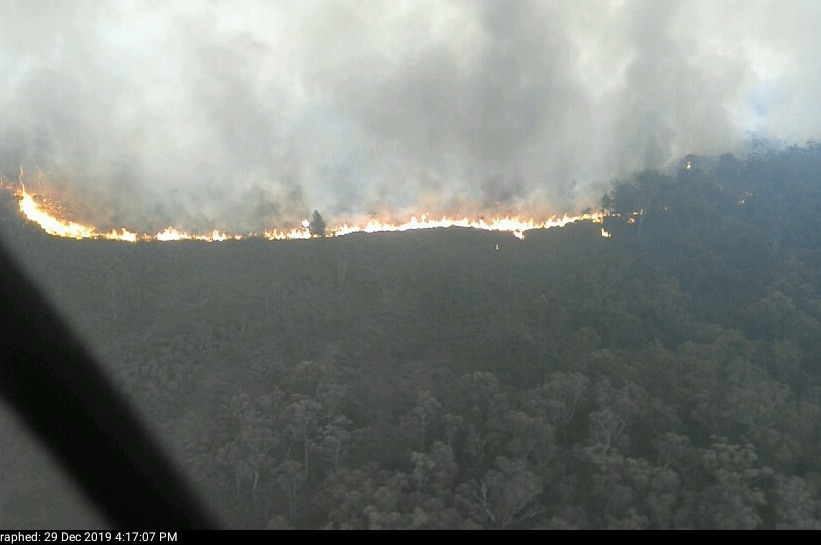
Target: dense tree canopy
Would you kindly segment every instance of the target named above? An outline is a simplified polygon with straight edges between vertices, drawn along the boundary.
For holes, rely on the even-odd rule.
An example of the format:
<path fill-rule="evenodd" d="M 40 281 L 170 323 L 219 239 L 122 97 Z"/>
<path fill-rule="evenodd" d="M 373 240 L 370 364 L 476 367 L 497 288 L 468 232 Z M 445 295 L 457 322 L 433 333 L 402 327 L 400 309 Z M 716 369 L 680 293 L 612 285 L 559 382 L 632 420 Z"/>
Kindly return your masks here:
<path fill-rule="evenodd" d="M 58 240 L 18 225 L 6 228 L 25 262 L 40 272 L 45 287 L 102 357 L 104 367 L 133 398 L 231 528 L 821 528 L 821 233 L 815 225 L 821 211 L 821 146 L 812 143 L 779 151 L 763 149 L 747 158 L 689 156 L 672 172 L 643 172 L 617 183 L 601 203 L 612 213 L 603 224 L 613 237 L 599 237 L 600 225 L 580 223 L 559 229 L 529 232 L 523 242 L 505 234 L 458 229 L 348 236 L 311 244 L 249 240 L 227 243 L 134 244 Z M 2 466 L 10 477 L 0 493 L 0 527 L 52 526 L 56 485 L 26 460 L 24 447 L 5 441 Z M 310 231 L 320 236 L 318 212 Z"/>

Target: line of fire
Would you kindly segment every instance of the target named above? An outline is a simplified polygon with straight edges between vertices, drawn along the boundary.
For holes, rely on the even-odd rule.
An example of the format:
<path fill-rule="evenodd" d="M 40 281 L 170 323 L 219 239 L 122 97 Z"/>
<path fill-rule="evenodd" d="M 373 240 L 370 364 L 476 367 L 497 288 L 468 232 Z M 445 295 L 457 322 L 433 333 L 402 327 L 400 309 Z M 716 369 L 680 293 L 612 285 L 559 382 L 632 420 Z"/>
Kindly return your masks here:
<path fill-rule="evenodd" d="M 293 240 L 317 237 L 334 237 L 357 233 L 396 232 L 424 229 L 458 227 L 510 233 L 522 240 L 527 231 L 560 227 L 579 221 L 602 223 L 608 213 L 604 211 L 591 211 L 579 214 L 556 216 L 543 220 L 513 216 L 498 217 L 493 219 L 443 216 L 431 217 L 426 214 L 415 216 L 402 223 L 391 223 L 372 219 L 361 225 L 344 224 L 326 228 L 323 221 L 321 232 L 317 232 L 311 220 L 305 219 L 300 226 L 282 230 L 278 229 L 265 230 L 261 233 L 249 233 L 245 234 L 229 233 L 216 229 L 203 233 L 193 233 L 182 231 L 170 226 L 156 233 L 140 233 L 124 228 L 104 232 L 94 226 L 67 218 L 56 204 L 26 190 L 22 172 L 16 184 L 6 183 L 0 180 L 0 187 L 13 193 L 18 202 L 19 211 L 25 219 L 38 225 L 47 233 L 54 236 L 77 239 L 102 239 L 134 243 L 142 241 L 170 241 L 193 240 L 212 242 L 250 238 L 262 238 L 270 240 Z M 602 227 L 601 237 L 611 237 L 610 233 Z"/>

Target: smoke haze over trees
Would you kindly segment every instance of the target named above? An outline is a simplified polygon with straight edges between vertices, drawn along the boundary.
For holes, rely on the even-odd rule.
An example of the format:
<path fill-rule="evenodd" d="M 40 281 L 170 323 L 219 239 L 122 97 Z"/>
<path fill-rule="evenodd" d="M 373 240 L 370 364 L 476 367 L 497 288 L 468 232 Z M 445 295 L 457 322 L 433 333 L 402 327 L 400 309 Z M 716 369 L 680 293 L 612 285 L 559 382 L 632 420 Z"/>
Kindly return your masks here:
<path fill-rule="evenodd" d="M 590 1 L 280 2 L 199 3 L 0 0 L 0 107 L 0 172 L 13 179 L 20 165 L 51 172 L 48 192 L 69 202 L 79 218 L 102 227 L 156 231 L 172 224 L 181 229 L 254 230 L 297 223 L 317 207 L 330 222 L 374 214 L 402 216 L 424 212 L 470 214 L 519 212 L 536 216 L 579 209 L 594 204 L 611 179 L 643 168 L 665 168 L 684 154 L 740 153 L 751 135 L 800 144 L 817 135 L 821 6 L 815 1 Z"/>
<path fill-rule="evenodd" d="M 821 211 L 821 146 L 814 144 L 777 151 L 762 149 L 748 157 L 687 155 L 672 172 L 645 170 L 615 182 L 604 201 L 613 213 L 600 224 L 583 222 L 556 229 L 529 232 L 523 241 L 504 233 L 456 228 L 290 241 L 158 242 L 123 243 L 52 238 L 14 215 L 11 199 L 3 193 L 2 229 L 24 264 L 37 271 L 46 291 L 101 358 L 103 367 L 137 405 L 229 528 L 816 528 L 821 528 L 821 239 L 816 223 Z M 1 413 L 3 486 L 0 490 L 0 527 L 101 526 L 77 511 L 76 503 Z"/>
<path fill-rule="evenodd" d="M 821 528 L 821 145 L 821 101 L 821 3 L 814 0 L 610 0 L 497 0 L 146 2 L 0 0 L 0 176 L 14 180 L 20 167 L 47 173 L 26 179 L 76 218 L 101 229 L 255 232 L 309 221 L 310 240 L 277 242 L 253 238 L 210 244 L 56 239 L 22 220 L 10 193 L 0 190 L 0 234 L 150 423 L 230 528 Z M 9 416 L 0 412 L 0 528 L 101 526 L 75 499 Z M 603 224 L 582 222 L 525 236 L 458 228 L 322 238 L 326 228 L 360 218 L 407 219 L 411 214 L 544 215 L 605 207 Z"/>

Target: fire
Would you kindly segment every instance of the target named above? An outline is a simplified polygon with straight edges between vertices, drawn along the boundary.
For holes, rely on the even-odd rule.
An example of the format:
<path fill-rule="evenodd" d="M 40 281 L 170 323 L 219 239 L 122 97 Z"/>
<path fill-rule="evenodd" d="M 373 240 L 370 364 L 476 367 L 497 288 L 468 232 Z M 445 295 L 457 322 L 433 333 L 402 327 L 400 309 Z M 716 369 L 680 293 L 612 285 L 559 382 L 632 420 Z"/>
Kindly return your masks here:
<path fill-rule="evenodd" d="M 303 220 L 301 226 L 285 230 L 267 230 L 261 234 L 233 234 L 215 230 L 209 233 L 199 234 L 180 231 L 170 226 L 157 233 L 139 233 L 123 228 L 106 232 L 99 231 L 96 227 L 63 218 L 58 207 L 27 191 L 22 182 L 22 172 L 19 187 L 13 192 L 19 201 L 19 210 L 25 218 L 37 224 L 48 234 L 61 237 L 79 239 L 103 239 L 128 242 L 196 240 L 210 242 L 241 239 L 247 237 L 260 237 L 270 240 L 290 240 L 311 238 L 309 220 Z M 516 216 L 508 216 L 490 219 L 461 217 L 431 217 L 427 215 L 415 216 L 403 223 L 391 223 L 373 219 L 362 225 L 344 224 L 326 229 L 326 236 L 342 236 L 354 233 L 397 232 L 422 229 L 462 227 L 510 233 L 522 240 L 527 230 L 557 228 L 578 221 L 602 222 L 605 212 L 592 212 L 583 214 L 556 216 L 542 221 Z M 602 228 L 602 236 L 609 237 L 609 233 Z"/>
<path fill-rule="evenodd" d="M 63 237 L 79 239 L 84 238 L 99 238 L 104 237 L 92 227 L 68 220 L 64 220 L 54 216 L 46 209 L 43 203 L 36 201 L 34 197 L 26 191 L 25 186 L 21 183 L 20 188 L 16 193 L 19 199 L 19 209 L 26 218 L 40 225 L 43 230 L 52 235 Z M 110 235 L 116 237 L 116 233 L 112 232 Z"/>
<path fill-rule="evenodd" d="M 129 231 L 124 228 L 122 228 L 119 233 L 115 229 L 103 235 L 103 237 L 109 240 L 119 240 L 129 242 L 136 242 L 138 238 L 137 234 Z"/>
<path fill-rule="evenodd" d="M 524 219 L 517 216 L 508 216 L 490 219 L 472 219 L 465 217 L 449 217 L 429 218 L 426 214 L 419 217 L 413 217 L 407 222 L 400 224 L 383 223 L 377 220 L 371 220 L 364 226 L 353 226 L 345 224 L 330 231 L 335 237 L 358 232 L 372 233 L 377 232 L 392 232 L 422 229 L 454 227 L 463 227 L 494 231 L 510 232 L 519 239 L 523 239 L 526 231 L 536 229 L 545 229 L 563 226 L 577 221 L 584 220 L 595 222 L 602 222 L 604 213 L 585 213 L 587 214 L 558 216 L 542 221 L 531 219 Z"/>
<path fill-rule="evenodd" d="M 308 227 L 308 220 L 302 220 L 303 227 L 299 228 L 295 228 L 285 231 L 281 231 L 276 229 L 264 231 L 262 237 L 271 240 L 286 240 L 307 239 L 311 237 Z"/>

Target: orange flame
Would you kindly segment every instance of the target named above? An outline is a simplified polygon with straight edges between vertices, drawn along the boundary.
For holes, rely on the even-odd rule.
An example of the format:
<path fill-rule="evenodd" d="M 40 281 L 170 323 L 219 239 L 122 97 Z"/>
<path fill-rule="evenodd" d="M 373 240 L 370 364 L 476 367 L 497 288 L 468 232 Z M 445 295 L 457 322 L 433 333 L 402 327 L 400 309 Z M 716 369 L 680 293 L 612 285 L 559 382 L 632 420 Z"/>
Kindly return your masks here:
<path fill-rule="evenodd" d="M 523 219 L 517 216 L 507 216 L 487 220 L 483 218 L 475 219 L 451 217 L 430 218 L 423 214 L 420 218 L 413 217 L 407 222 L 400 224 L 383 223 L 377 220 L 371 220 L 364 226 L 353 226 L 345 224 L 336 228 L 331 231 L 334 236 L 339 236 L 359 232 L 371 233 L 376 232 L 391 232 L 421 229 L 454 227 L 463 227 L 494 231 L 510 232 L 519 239 L 523 239 L 526 231 L 536 229 L 546 229 L 554 227 L 560 227 L 576 221 L 585 220 L 596 222 L 602 222 L 604 213 L 585 213 L 587 214 L 556 216 L 543 221 L 539 221 L 532 219 Z"/>
<path fill-rule="evenodd" d="M 19 187 L 14 193 L 19 200 L 19 210 L 25 218 L 37 224 L 48 234 L 61 237 L 79 239 L 103 239 L 129 242 L 194 240 L 214 242 L 258 236 L 270 240 L 290 240 L 311 238 L 309 220 L 303 220 L 301 226 L 285 230 L 267 230 L 260 234 L 232 234 L 217 230 L 204 234 L 194 234 L 178 230 L 170 226 L 159 232 L 152 234 L 147 233 L 139 234 L 124 228 L 101 233 L 96 227 L 63 218 L 55 206 L 51 206 L 43 199 L 28 192 L 22 182 L 22 172 Z M 490 219 L 446 216 L 432 218 L 425 215 L 411 217 L 409 221 L 402 223 L 390 223 L 373 219 L 362 225 L 345 224 L 326 230 L 326 236 L 342 236 L 354 233 L 397 232 L 422 229 L 457 227 L 462 227 L 510 233 L 520 239 L 524 238 L 526 230 L 557 228 L 578 221 L 602 222 L 606 214 L 602 211 L 582 214 L 557 216 L 541 221 L 513 216 L 508 216 Z M 602 236 L 609 237 L 609 233 L 602 228 Z"/>

